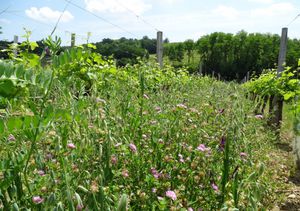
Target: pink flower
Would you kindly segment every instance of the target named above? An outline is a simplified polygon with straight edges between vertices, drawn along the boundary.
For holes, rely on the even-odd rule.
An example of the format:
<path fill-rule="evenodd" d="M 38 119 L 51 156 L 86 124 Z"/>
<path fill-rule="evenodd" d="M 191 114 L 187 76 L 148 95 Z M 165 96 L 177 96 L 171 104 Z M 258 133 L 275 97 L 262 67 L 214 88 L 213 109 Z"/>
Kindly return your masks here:
<path fill-rule="evenodd" d="M 126 169 L 122 171 L 122 176 L 126 178 L 127 177 L 129 177 L 129 174 L 128 169 L 127 171 Z"/>
<path fill-rule="evenodd" d="M 186 210 L 189 211 L 193 211 L 193 208 L 190 207 Z"/>
<path fill-rule="evenodd" d="M 67 146 L 69 149 L 75 149 L 77 147 L 72 143 L 68 143 Z"/>
<path fill-rule="evenodd" d="M 158 172 L 155 168 L 151 168 L 151 172 L 153 176 L 157 179 L 159 179 L 160 178 L 162 174 Z"/>
<path fill-rule="evenodd" d="M 245 157 L 247 157 L 247 153 L 243 152 L 241 152 L 240 155 L 242 158 Z"/>
<path fill-rule="evenodd" d="M 152 192 L 155 193 L 157 192 L 157 189 L 156 188 L 152 188 Z"/>
<path fill-rule="evenodd" d="M 259 119 L 263 119 L 263 115 L 259 114 L 254 116 L 256 117 L 254 118 Z"/>
<path fill-rule="evenodd" d="M 207 148 L 204 144 L 200 144 L 197 148 L 198 150 L 203 152 L 208 151 L 210 151 L 210 148 Z"/>
<path fill-rule="evenodd" d="M 14 135 L 10 134 L 7 139 L 9 141 L 15 141 L 16 139 Z"/>
<path fill-rule="evenodd" d="M 114 155 L 112 155 L 111 158 L 111 163 L 115 165 L 117 162 L 117 157 Z"/>
<path fill-rule="evenodd" d="M 33 203 L 38 204 L 42 203 L 44 200 L 44 199 L 39 196 L 33 196 L 32 199 Z"/>
<path fill-rule="evenodd" d="M 135 144 L 131 143 L 130 142 L 129 147 L 133 153 L 136 153 L 137 152 L 137 148 Z"/>
<path fill-rule="evenodd" d="M 217 192 L 219 190 L 217 185 L 214 183 L 211 184 L 211 185 L 213 189 L 213 190 Z"/>
<path fill-rule="evenodd" d="M 179 160 L 182 164 L 183 163 L 185 162 L 183 156 L 184 155 L 178 154 Z"/>
<path fill-rule="evenodd" d="M 177 104 L 177 106 L 178 108 L 187 109 L 187 106 L 183 104 Z"/>
<path fill-rule="evenodd" d="M 78 204 L 76 207 L 76 211 L 82 211 L 83 209 L 83 205 L 82 204 Z"/>
<path fill-rule="evenodd" d="M 122 143 L 117 143 L 116 142 L 115 147 L 118 147 L 122 145 Z"/>
<path fill-rule="evenodd" d="M 45 172 L 42 170 L 38 170 L 38 174 L 41 176 L 45 176 Z"/>
<path fill-rule="evenodd" d="M 166 192 L 166 197 L 167 197 L 173 200 L 173 201 L 177 199 L 176 193 L 173 191 L 169 191 L 171 190 L 167 191 Z"/>

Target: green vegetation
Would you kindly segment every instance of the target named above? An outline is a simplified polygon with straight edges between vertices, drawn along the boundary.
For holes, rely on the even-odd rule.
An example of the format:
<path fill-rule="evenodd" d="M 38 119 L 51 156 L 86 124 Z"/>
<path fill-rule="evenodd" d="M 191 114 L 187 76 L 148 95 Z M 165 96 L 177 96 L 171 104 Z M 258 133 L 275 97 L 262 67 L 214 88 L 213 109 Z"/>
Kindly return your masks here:
<path fill-rule="evenodd" d="M 0 134 L 0 209 L 9 210 L 21 210 L 27 208 L 35 210 L 152 210 L 188 210 L 195 209 L 214 210 L 234 208 L 242 210 L 268 208 L 274 204 L 272 194 L 276 185 L 272 179 L 272 171 L 265 168 L 269 159 L 268 153 L 276 136 L 265 126 L 265 120 L 254 114 L 254 104 L 246 98 L 244 90 L 237 83 L 224 83 L 211 78 L 190 76 L 184 69 L 175 69 L 169 65 L 160 70 L 157 64 L 139 60 L 137 64 L 117 68 L 113 62 L 104 58 L 95 52 L 96 46 L 91 44 L 61 51 L 59 38 L 48 37 L 43 43 L 48 48 L 39 56 L 30 52 L 37 48 L 37 43 L 29 41 L 29 32 L 25 43 L 6 49 L 11 58 L 7 60 L 0 60 L 0 95 L 1 101 Z"/>

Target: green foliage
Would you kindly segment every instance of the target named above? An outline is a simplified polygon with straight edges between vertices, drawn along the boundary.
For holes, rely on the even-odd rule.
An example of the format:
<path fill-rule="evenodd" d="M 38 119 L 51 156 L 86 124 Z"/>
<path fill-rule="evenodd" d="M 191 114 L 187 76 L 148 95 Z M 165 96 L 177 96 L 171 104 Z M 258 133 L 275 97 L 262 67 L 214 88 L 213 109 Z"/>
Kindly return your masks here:
<path fill-rule="evenodd" d="M 140 61 L 136 64 L 117 68 L 113 62 L 94 52 L 95 46 L 91 44 L 66 50 L 59 53 L 60 40 L 49 37 L 44 43 L 52 54 L 46 66 L 31 64 L 24 56 L 0 63 L 1 81 L 3 78 L 2 96 L 9 104 L 0 114 L 0 209 L 9 210 L 13 209 L 52 210 L 169 210 L 192 209 L 217 210 L 225 207 L 243 210 L 250 208 L 260 209 L 267 205 L 263 202 L 269 199 L 270 188 L 266 183 L 269 178 L 258 164 L 265 161 L 262 151 L 273 137 L 263 126 L 264 122 L 251 116 L 253 104 L 245 99 L 243 91 L 238 84 L 220 82 L 207 77 L 199 78 L 188 75 L 185 69 L 175 69 L 169 65 L 160 69 L 156 63 Z M 13 89 L 18 87 L 30 90 L 20 99 Z M 226 137 L 225 150 L 222 144 L 222 137 Z M 31 49 L 30 41 L 23 45 Z M 13 92 L 6 92 L 8 86 Z"/>

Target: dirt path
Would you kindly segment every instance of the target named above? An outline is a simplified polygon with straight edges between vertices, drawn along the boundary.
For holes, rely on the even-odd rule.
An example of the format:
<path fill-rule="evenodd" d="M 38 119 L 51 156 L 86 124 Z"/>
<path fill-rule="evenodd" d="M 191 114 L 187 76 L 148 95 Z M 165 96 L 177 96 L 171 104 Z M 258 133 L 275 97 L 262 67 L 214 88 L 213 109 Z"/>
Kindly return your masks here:
<path fill-rule="evenodd" d="M 293 211 L 300 210 L 300 171 L 295 172 L 293 157 L 293 150 L 292 146 L 293 138 L 293 134 L 288 132 L 284 131 L 281 137 L 281 143 L 277 144 L 277 148 L 274 153 L 274 159 L 272 162 L 277 166 L 275 171 L 276 179 L 280 184 L 279 188 L 275 191 L 277 195 L 278 200 L 276 203 L 277 205 L 271 211 L 281 211 L 279 210 Z"/>

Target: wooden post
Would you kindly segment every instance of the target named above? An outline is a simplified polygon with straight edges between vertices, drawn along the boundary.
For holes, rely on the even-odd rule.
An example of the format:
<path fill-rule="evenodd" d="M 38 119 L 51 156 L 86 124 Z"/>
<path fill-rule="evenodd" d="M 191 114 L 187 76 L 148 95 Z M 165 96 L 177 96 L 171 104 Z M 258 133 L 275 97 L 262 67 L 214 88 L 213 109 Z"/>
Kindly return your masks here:
<path fill-rule="evenodd" d="M 250 80 L 250 72 L 248 70 L 246 77 L 246 82 Z"/>
<path fill-rule="evenodd" d="M 14 41 L 13 39 L 14 47 L 16 49 L 13 50 L 15 58 L 16 56 L 17 58 L 17 50 L 18 40 L 18 36 L 16 35 L 14 35 Z"/>
<path fill-rule="evenodd" d="M 280 77 L 282 72 L 284 69 L 285 59 L 286 61 L 287 44 L 288 36 L 287 38 L 288 32 L 288 28 L 282 28 L 282 31 L 280 45 L 280 49 L 278 58 L 278 62 L 277 77 Z M 273 109 L 271 118 L 270 123 L 278 128 L 279 128 L 282 120 L 283 101 L 282 97 L 278 96 L 274 96 L 273 99 L 273 101 L 271 105 L 273 106 Z"/>
<path fill-rule="evenodd" d="M 71 33 L 71 47 L 74 47 L 75 45 L 75 40 L 76 34 L 75 33 Z"/>
<path fill-rule="evenodd" d="M 156 51 L 157 55 L 157 61 L 159 64 L 161 69 L 163 66 L 163 33 L 160 31 L 158 31 L 157 34 L 157 47 Z"/>

